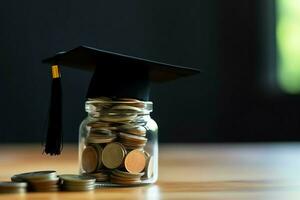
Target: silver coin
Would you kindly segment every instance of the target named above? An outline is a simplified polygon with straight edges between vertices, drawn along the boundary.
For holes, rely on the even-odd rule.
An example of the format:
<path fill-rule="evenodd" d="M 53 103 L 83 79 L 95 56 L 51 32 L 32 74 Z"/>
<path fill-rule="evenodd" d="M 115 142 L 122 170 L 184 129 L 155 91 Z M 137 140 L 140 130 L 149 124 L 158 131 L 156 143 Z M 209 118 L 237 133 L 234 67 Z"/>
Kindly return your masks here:
<path fill-rule="evenodd" d="M 25 192 L 27 187 L 27 183 L 25 182 L 0 182 L 0 193 L 20 193 Z"/>
<path fill-rule="evenodd" d="M 23 188 L 27 187 L 27 183 L 25 182 L 9 182 L 3 181 L 5 182 L 0 182 L 0 188 L 18 188 L 22 187 L 20 188 L 24 187 Z"/>
<path fill-rule="evenodd" d="M 83 175 L 66 174 L 62 174 L 64 175 L 59 175 L 60 179 L 62 179 L 64 181 L 76 183 L 95 183 L 96 179 L 92 177 Z"/>
<path fill-rule="evenodd" d="M 56 178 L 57 176 L 57 175 L 56 171 L 50 170 L 46 171 L 39 171 L 24 173 L 14 175 L 13 177 L 17 179 L 18 180 L 25 180 L 48 179 Z"/>
<path fill-rule="evenodd" d="M 93 190 L 95 189 L 95 185 L 89 186 L 74 186 L 66 185 L 62 185 L 62 189 L 64 190 L 71 191 L 88 191 Z"/>
<path fill-rule="evenodd" d="M 26 188 L 16 188 L 12 189 L 4 189 L 6 190 L 0 189 L 0 193 L 25 193 L 27 191 Z"/>

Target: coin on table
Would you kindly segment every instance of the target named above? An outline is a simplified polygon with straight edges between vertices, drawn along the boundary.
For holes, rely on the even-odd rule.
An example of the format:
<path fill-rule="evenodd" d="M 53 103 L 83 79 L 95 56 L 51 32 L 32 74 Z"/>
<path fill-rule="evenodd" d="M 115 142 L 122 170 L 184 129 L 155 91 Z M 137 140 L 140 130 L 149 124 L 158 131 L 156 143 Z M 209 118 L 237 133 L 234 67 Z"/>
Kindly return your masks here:
<path fill-rule="evenodd" d="M 78 183 L 78 184 L 82 183 L 83 184 L 94 184 L 96 180 L 96 179 L 90 176 L 83 175 L 67 174 L 61 174 L 63 175 L 59 175 L 59 177 L 63 182 L 64 183 L 66 182 L 74 184 Z"/>
<path fill-rule="evenodd" d="M 83 175 L 65 174 L 59 176 L 62 181 L 62 183 L 61 187 L 63 190 L 72 191 L 85 191 L 94 190 L 95 188 L 95 183 L 96 179 L 92 177 Z"/>
<path fill-rule="evenodd" d="M 126 154 L 126 150 L 124 146 L 122 144 L 118 143 L 110 143 L 105 146 L 102 152 L 102 161 L 105 167 L 110 168 L 108 169 L 113 169 L 117 168 L 123 164 L 123 161 Z"/>
<path fill-rule="evenodd" d="M 0 193 L 21 193 L 26 192 L 27 184 L 26 182 L 0 182 Z"/>
<path fill-rule="evenodd" d="M 93 173 L 89 173 L 88 175 L 93 177 L 96 178 L 97 183 L 98 182 L 101 182 L 109 180 L 109 175 L 107 171 L 101 170 L 103 171 L 98 171 Z"/>
<path fill-rule="evenodd" d="M 60 190 L 60 185 L 56 184 L 58 185 L 41 186 L 37 185 L 33 186 L 30 186 L 30 191 L 41 192 L 55 192 Z"/>
<path fill-rule="evenodd" d="M 98 162 L 99 158 L 98 157 L 98 153 L 94 146 L 88 146 L 83 150 L 82 155 L 82 166 L 83 170 L 89 173 L 92 172 L 96 170 L 98 166 Z"/>
<path fill-rule="evenodd" d="M 69 191 L 90 191 L 95 189 L 95 185 L 86 186 L 70 185 L 62 185 L 62 190 Z"/>
<path fill-rule="evenodd" d="M 145 167 L 146 163 L 146 160 L 145 155 L 141 150 L 137 149 L 130 151 L 125 158 L 124 164 L 127 171 L 131 173 L 139 173 L 143 171 Z"/>
<path fill-rule="evenodd" d="M 25 181 L 31 180 L 48 179 L 56 178 L 57 176 L 57 175 L 56 171 L 50 170 L 46 170 L 48 171 L 38 171 L 23 173 L 14 175 L 11 179 L 13 180 L 11 181 L 17 181 L 17 182 L 21 180 L 27 180 Z"/>
<path fill-rule="evenodd" d="M 46 185 L 51 184 L 58 183 L 59 179 L 59 178 L 60 177 L 57 176 L 53 177 L 45 179 L 28 179 L 29 184 L 30 183 L 33 183 L 42 185 Z"/>
<path fill-rule="evenodd" d="M 24 182 L 25 180 L 15 175 L 14 174 L 11 178 L 11 181 L 14 182 Z"/>
<path fill-rule="evenodd" d="M 60 187 L 59 180 L 58 176 L 57 178 L 48 180 L 36 180 L 28 182 L 29 184 L 28 190 L 30 191 L 45 192 L 52 192 L 59 191 Z"/>

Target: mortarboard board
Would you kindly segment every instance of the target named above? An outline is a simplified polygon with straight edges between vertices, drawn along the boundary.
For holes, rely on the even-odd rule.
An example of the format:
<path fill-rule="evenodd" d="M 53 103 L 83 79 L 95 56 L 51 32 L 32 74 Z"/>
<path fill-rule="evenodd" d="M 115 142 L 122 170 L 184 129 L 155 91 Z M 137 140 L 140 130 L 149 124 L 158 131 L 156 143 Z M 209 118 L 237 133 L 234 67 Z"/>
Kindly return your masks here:
<path fill-rule="evenodd" d="M 135 57 L 107 51 L 97 49 L 85 46 L 80 46 L 65 52 L 58 52 L 55 56 L 42 60 L 43 63 L 51 64 L 52 68 L 52 82 L 51 101 L 49 110 L 48 129 L 45 148 L 45 153 L 53 155 L 61 154 L 62 140 L 61 128 L 62 124 L 61 119 L 61 88 L 59 66 L 66 66 L 91 71 L 94 73 L 91 80 L 86 97 L 91 98 L 104 96 L 114 98 L 133 98 L 145 101 L 149 100 L 150 86 L 150 82 L 164 82 L 174 80 L 178 78 L 189 76 L 200 72 L 199 70 L 157 62 Z"/>

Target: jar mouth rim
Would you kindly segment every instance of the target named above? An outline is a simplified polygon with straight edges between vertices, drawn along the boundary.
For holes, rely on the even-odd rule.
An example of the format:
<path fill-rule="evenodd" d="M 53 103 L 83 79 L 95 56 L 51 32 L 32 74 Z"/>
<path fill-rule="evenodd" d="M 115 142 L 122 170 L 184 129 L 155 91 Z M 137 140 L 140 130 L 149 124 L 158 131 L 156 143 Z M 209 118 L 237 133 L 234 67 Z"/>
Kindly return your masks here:
<path fill-rule="evenodd" d="M 132 105 L 139 103 L 141 103 L 145 105 L 151 105 L 154 103 L 151 101 L 129 101 L 113 100 L 108 100 L 110 101 L 104 100 L 96 100 L 88 99 L 87 101 L 86 99 L 86 104 L 99 103 L 99 104 L 103 103 L 118 104 L 134 104 Z"/>
<path fill-rule="evenodd" d="M 149 113 L 153 111 L 153 105 L 152 101 L 141 101 L 137 99 L 124 98 L 122 99 L 115 99 L 107 98 L 101 97 L 103 98 L 90 98 L 86 100 L 85 105 L 85 109 L 88 113 L 99 112 L 116 113 L 120 112 L 120 109 L 124 109 L 126 109 L 122 112 L 125 113 L 125 110 L 129 109 L 128 114 L 132 114 L 132 112 L 134 112 L 138 114 L 145 114 Z M 121 107 L 119 106 L 124 106 L 123 108 L 119 108 Z M 127 107 L 132 107 L 130 108 Z"/>

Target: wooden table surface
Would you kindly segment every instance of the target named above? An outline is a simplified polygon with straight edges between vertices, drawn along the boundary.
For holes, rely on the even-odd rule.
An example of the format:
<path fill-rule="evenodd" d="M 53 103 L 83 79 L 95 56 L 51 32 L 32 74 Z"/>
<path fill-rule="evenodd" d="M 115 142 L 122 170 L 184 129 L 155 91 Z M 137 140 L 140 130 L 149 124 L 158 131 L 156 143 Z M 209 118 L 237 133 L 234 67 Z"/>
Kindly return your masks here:
<path fill-rule="evenodd" d="M 189 145 L 161 145 L 160 149 L 159 180 L 156 184 L 147 186 L 126 188 L 103 188 L 90 192 L 74 192 L 40 193 L 12 194 L 0 194 L 0 199 L 6 199 L 10 200 L 17 199 L 35 199 L 40 200 L 44 199 L 55 200 L 62 199 L 66 200 L 71 199 L 78 199 L 82 200 L 87 199 L 152 199 L 202 199 L 206 200 L 229 199 L 233 200 L 238 199 L 259 199 L 263 200 L 270 199 L 274 200 L 281 199 L 300 199 L 300 144 L 294 143 L 280 143 L 278 144 L 241 145 L 233 144 L 228 144 L 224 145 L 216 144 L 211 145 L 207 144 Z M 0 180 L 7 180 L 14 174 L 28 171 L 53 169 L 60 173 L 77 173 L 77 145 L 69 145 L 65 146 L 62 156 L 52 157 L 41 155 L 41 147 L 38 145 L 0 145 Z"/>

